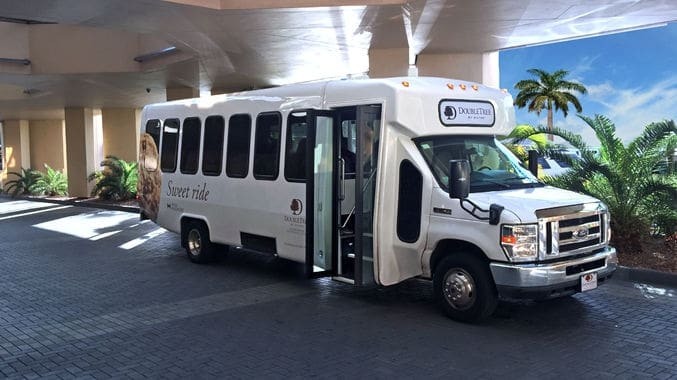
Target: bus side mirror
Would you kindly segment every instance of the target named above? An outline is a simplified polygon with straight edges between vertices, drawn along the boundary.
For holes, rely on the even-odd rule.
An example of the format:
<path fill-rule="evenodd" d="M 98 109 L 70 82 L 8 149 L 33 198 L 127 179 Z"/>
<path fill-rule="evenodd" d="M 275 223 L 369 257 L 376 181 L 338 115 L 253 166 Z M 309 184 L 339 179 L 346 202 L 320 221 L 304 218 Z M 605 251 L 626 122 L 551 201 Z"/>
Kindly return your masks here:
<path fill-rule="evenodd" d="M 449 196 L 453 199 L 464 199 L 468 197 L 470 185 L 470 168 L 469 161 L 465 159 L 460 160 L 450 160 L 449 163 Z"/>
<path fill-rule="evenodd" d="M 539 156 L 537 151 L 535 150 L 529 150 L 528 153 L 528 170 L 536 177 L 538 177 L 538 160 Z"/>

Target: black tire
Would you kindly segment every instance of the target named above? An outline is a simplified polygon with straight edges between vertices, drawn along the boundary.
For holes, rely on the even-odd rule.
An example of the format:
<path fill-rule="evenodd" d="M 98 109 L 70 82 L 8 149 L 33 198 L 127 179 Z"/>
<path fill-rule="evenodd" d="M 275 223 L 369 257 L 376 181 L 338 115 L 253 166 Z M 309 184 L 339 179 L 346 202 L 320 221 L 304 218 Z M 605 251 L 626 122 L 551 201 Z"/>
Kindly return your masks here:
<path fill-rule="evenodd" d="M 202 221 L 191 221 L 186 224 L 186 230 L 185 234 L 186 238 L 185 247 L 188 257 L 193 263 L 205 264 L 213 261 L 216 249 L 216 245 L 211 242 L 207 226 Z"/>
<path fill-rule="evenodd" d="M 476 322 L 485 319 L 495 311 L 498 301 L 497 291 L 488 266 L 486 262 L 480 258 L 468 253 L 459 253 L 445 258 L 437 265 L 433 278 L 434 293 L 437 303 L 442 309 L 446 315 L 455 320 L 463 322 Z"/>

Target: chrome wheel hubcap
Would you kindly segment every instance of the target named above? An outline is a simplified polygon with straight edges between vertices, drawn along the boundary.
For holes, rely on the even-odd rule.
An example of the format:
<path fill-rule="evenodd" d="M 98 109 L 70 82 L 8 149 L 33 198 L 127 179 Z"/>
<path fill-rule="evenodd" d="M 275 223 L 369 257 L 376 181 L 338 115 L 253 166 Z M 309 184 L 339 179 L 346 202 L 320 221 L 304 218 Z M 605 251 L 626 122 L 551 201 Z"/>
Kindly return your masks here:
<path fill-rule="evenodd" d="M 192 256 L 197 256 L 200 254 L 201 248 L 201 237 L 198 231 L 194 229 L 193 229 L 189 231 L 188 238 L 188 247 L 190 252 Z"/>
<path fill-rule="evenodd" d="M 444 296 L 449 305 L 458 310 L 465 310 L 469 308 L 474 304 L 476 297 L 475 283 L 469 273 L 463 269 L 459 268 L 452 268 L 446 273 L 444 280 Z"/>

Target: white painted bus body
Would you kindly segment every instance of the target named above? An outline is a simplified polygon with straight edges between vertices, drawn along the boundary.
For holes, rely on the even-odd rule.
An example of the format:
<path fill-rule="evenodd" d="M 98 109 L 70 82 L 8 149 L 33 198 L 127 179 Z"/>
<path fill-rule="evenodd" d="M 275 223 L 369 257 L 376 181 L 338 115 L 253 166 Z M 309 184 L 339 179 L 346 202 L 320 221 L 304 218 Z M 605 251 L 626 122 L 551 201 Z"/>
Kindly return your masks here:
<path fill-rule="evenodd" d="M 376 284 L 391 285 L 416 276 L 432 278 L 435 253 L 442 243 L 464 242 L 477 248 L 490 264 L 497 288 L 557 288 L 558 284 L 572 284 L 583 274 L 595 271 L 601 279 L 609 276 L 616 267 L 615 249 L 608 247 L 608 233 L 588 250 L 578 251 L 574 258 L 553 258 L 556 264 L 547 265 L 534 262 L 523 265 L 510 260 L 501 244 L 501 226 L 517 224 L 538 224 L 540 234 L 546 223 L 567 217 L 559 214 L 549 219 L 537 216 L 538 210 L 577 208 L 576 212 L 591 212 L 608 223 L 608 215 L 599 201 L 587 196 L 547 186 L 536 188 L 469 193 L 468 199 L 484 210 L 496 203 L 504 207 L 499 223 L 491 224 L 464 211 L 458 199 L 451 199 L 448 192 L 440 185 L 413 139 L 428 136 L 505 136 L 516 126 L 512 97 L 506 92 L 459 80 L 415 77 L 366 80 L 348 80 L 285 86 L 271 89 L 169 102 L 145 107 L 142 114 L 142 132 L 147 120 L 173 118 L 198 117 L 202 120 L 211 115 L 222 115 L 227 120 L 231 114 L 249 113 L 254 121 L 259 113 L 277 111 L 282 115 L 281 143 L 278 178 L 273 181 L 256 180 L 252 176 L 251 151 L 247 178 L 228 178 L 223 172 L 220 176 L 184 175 L 179 172 L 161 174 L 162 190 L 156 224 L 180 234 L 182 218 L 189 217 L 205 221 L 212 241 L 234 246 L 242 245 L 240 237 L 243 232 L 275 238 L 275 253 L 283 258 L 299 262 L 306 261 L 304 220 L 307 214 L 305 209 L 298 215 L 290 214 L 290 201 L 305 198 L 305 183 L 288 183 L 284 176 L 286 121 L 291 111 L 307 109 L 330 110 L 340 107 L 381 104 L 381 119 L 373 223 L 374 280 Z M 397 217 L 399 173 L 402 160 L 410 161 L 422 175 L 422 192 L 420 233 L 415 242 L 404 242 L 397 237 Z M 441 100 L 484 101 L 496 110 L 492 126 L 445 126 L 442 122 Z M 585 264 L 593 260 L 603 260 L 603 265 L 571 274 L 562 274 L 562 268 Z M 187 198 L 172 196 L 171 188 L 188 188 Z M 538 279 L 538 270 L 552 278 Z M 251 141 L 253 146 L 255 128 L 252 124 Z M 209 194 L 199 201 L 201 191 Z M 438 209 L 446 213 L 433 212 Z"/>

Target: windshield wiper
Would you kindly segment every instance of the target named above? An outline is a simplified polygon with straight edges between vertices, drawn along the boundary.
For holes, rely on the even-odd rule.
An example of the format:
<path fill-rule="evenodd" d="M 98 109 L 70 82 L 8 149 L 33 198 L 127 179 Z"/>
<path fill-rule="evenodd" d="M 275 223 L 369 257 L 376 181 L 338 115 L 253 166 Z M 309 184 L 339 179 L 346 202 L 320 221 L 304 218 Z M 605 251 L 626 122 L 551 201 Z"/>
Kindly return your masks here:
<path fill-rule="evenodd" d="M 503 180 L 519 180 L 530 179 L 527 177 L 515 176 L 517 177 L 513 177 L 503 178 Z"/>
<path fill-rule="evenodd" d="M 522 180 L 530 180 L 527 182 L 521 182 L 520 184 L 528 187 L 531 188 L 543 186 L 543 183 L 538 180 L 534 182 L 529 178 L 527 177 L 522 177 L 516 176 L 518 177 L 512 177 L 506 178 L 503 180 L 509 181 Z"/>
<path fill-rule="evenodd" d="M 508 184 L 501 182 L 489 179 L 482 179 L 477 182 L 487 182 L 495 184 L 500 186 L 504 188 L 511 188 L 512 186 Z"/>

